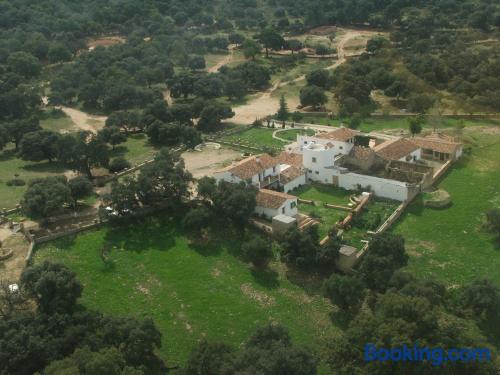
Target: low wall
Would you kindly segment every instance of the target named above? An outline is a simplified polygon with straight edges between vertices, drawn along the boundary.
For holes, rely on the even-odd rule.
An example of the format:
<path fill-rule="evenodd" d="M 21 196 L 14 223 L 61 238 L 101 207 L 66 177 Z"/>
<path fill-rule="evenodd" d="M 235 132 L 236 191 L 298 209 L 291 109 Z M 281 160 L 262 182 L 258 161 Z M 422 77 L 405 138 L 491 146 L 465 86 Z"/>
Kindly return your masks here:
<path fill-rule="evenodd" d="M 440 167 L 438 171 L 435 172 L 432 178 L 434 183 L 448 171 L 451 167 L 453 163 L 453 160 L 448 160 L 447 162 Z"/>

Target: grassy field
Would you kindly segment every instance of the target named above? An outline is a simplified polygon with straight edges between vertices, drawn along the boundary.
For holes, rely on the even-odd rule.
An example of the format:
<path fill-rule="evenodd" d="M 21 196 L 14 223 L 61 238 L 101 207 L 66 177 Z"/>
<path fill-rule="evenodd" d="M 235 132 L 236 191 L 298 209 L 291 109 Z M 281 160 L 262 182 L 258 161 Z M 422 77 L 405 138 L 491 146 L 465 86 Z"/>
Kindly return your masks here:
<path fill-rule="evenodd" d="M 362 120 L 359 130 L 363 132 L 367 132 L 384 130 L 399 129 L 408 130 L 408 119 L 399 117 L 370 117 Z M 496 119 L 483 119 L 479 120 L 469 119 L 444 118 L 437 119 L 429 119 L 423 124 L 424 129 L 432 129 L 436 123 L 438 128 L 450 128 L 457 127 L 462 125 L 466 127 L 491 125 L 496 126 L 500 125 L 500 120 Z M 305 115 L 303 122 L 324 125 L 339 126 L 347 123 L 347 120 L 332 119 L 311 115 Z"/>
<path fill-rule="evenodd" d="M 120 316 L 129 315 L 140 318 L 151 317 L 163 333 L 163 346 L 160 354 L 171 365 L 184 362 L 195 344 L 201 339 L 222 340 L 236 346 L 245 341 L 258 325 L 271 321 L 281 322 L 288 327 L 295 342 L 308 346 L 321 355 L 322 348 L 339 331 L 330 318 L 332 306 L 320 296 L 306 293 L 297 280 L 303 280 L 287 271 L 278 262 L 273 262 L 271 271 L 255 271 L 236 257 L 243 239 L 226 233 L 217 237 L 217 242 L 203 247 L 191 246 L 176 224 L 176 220 L 163 216 L 145 219 L 116 228 L 107 227 L 86 233 L 74 238 L 60 240 L 46 244 L 37 249 L 34 259 L 35 264 L 48 259 L 63 262 L 76 272 L 85 287 L 81 302 L 89 308 Z M 99 256 L 100 250 L 105 243 L 113 248 L 110 256 L 112 263 L 106 266 Z"/>
<path fill-rule="evenodd" d="M 154 147 L 149 144 L 147 136 L 144 134 L 133 134 L 128 136 L 126 142 L 115 147 L 115 149 L 111 151 L 111 156 L 112 158 L 120 156 L 126 158 L 132 165 L 140 163 L 152 158 L 157 151 Z"/>
<path fill-rule="evenodd" d="M 59 163 L 55 162 L 50 163 L 46 162 L 37 163 L 24 161 L 16 157 L 14 146 L 10 145 L 0 152 L 0 208 L 14 208 L 19 202 L 22 196 L 26 190 L 27 186 L 7 186 L 8 181 L 15 178 L 23 179 L 26 183 L 35 178 L 58 175 L 63 174 L 67 169 Z"/>
<path fill-rule="evenodd" d="M 50 130 L 56 132 L 69 132 L 77 130 L 74 123 L 70 117 L 63 114 L 57 116 L 53 116 L 49 114 L 46 118 L 40 121 L 40 124 L 43 129 Z"/>
<path fill-rule="evenodd" d="M 263 128 L 248 128 L 241 132 L 222 138 L 222 141 L 233 142 L 243 142 L 251 146 L 258 147 L 272 147 L 281 148 L 286 144 L 279 140 L 272 137 L 273 132 L 277 129 Z"/>
<path fill-rule="evenodd" d="M 411 255 L 409 269 L 422 277 L 436 277 L 451 285 L 462 285 L 476 278 L 487 277 L 493 280 L 500 287 L 500 245 L 494 243 L 493 238 L 483 227 L 484 213 L 494 207 L 500 207 L 500 133 L 487 134 L 474 131 L 469 138 L 476 142 L 470 155 L 466 155 L 442 180 L 438 187 L 450 193 L 453 205 L 444 209 L 424 208 L 420 199 L 414 202 L 393 229 L 395 233 L 401 234 L 406 238 L 408 251 Z"/>

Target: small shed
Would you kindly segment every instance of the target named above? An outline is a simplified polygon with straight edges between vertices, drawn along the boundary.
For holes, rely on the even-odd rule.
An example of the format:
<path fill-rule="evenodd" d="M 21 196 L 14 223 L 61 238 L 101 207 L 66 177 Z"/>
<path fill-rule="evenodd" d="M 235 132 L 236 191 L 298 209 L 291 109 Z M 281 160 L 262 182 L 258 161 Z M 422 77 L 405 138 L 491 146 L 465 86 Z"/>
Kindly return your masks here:
<path fill-rule="evenodd" d="M 337 265 L 339 269 L 343 272 L 350 272 L 356 261 L 357 249 L 354 247 L 346 245 L 342 245 L 342 246 L 339 251 L 339 257 L 337 261 Z"/>
<path fill-rule="evenodd" d="M 297 222 L 296 218 L 286 215 L 281 214 L 274 216 L 272 219 L 272 223 L 273 233 L 276 234 L 280 234 L 285 232 L 291 228 L 297 226 Z"/>

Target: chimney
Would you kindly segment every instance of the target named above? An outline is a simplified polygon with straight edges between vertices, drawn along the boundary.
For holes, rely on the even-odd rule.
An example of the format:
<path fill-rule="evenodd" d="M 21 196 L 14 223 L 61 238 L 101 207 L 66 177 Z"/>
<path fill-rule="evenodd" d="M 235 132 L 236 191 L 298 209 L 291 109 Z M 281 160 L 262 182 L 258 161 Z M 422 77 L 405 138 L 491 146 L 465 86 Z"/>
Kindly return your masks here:
<path fill-rule="evenodd" d="M 261 160 L 259 156 L 255 156 L 257 157 L 255 159 L 256 163 L 260 164 L 261 162 Z"/>

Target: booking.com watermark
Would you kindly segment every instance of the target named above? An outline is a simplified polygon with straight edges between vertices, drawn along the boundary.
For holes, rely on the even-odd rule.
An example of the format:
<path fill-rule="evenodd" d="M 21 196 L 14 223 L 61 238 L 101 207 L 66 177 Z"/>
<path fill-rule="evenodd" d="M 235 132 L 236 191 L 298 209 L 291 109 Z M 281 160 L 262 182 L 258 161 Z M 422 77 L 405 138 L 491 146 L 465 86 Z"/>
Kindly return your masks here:
<path fill-rule="evenodd" d="M 419 347 L 418 344 L 410 345 L 405 345 L 398 347 L 386 348 L 388 347 L 377 347 L 373 344 L 366 344 L 364 348 L 364 360 L 367 362 L 373 362 L 377 361 L 382 362 L 390 361 L 399 362 L 421 362 L 426 361 L 437 367 L 447 362 L 464 362 L 464 363 L 476 361 L 491 361 L 491 353 L 489 349 L 485 348 L 455 348 L 445 349 L 437 347 L 438 348 Z"/>

